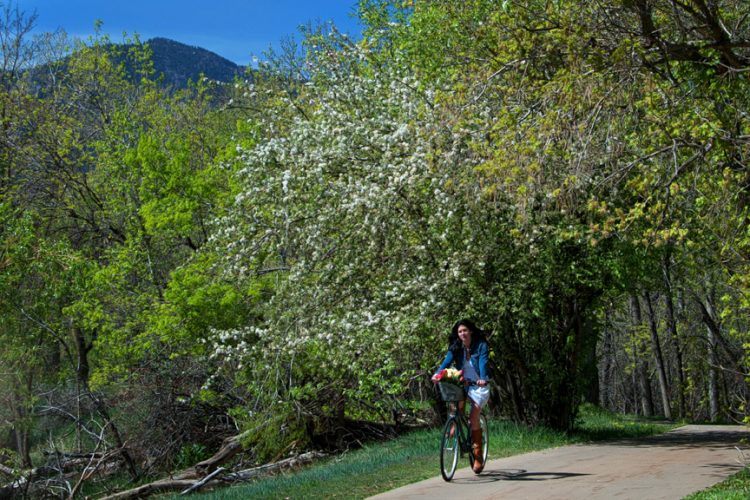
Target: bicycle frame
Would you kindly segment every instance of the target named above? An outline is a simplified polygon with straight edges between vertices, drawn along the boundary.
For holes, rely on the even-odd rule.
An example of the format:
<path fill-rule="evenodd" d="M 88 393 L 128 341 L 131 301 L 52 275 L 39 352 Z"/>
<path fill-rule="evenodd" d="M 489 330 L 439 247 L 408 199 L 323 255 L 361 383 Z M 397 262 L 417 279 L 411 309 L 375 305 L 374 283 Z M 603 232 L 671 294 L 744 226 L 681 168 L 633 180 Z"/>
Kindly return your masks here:
<path fill-rule="evenodd" d="M 462 457 L 471 450 L 471 443 L 470 426 L 464 412 L 458 410 L 458 404 L 452 402 L 448 404 L 448 417 L 452 416 L 456 418 L 458 435 L 459 437 L 458 441 L 460 449 L 460 456 Z"/>

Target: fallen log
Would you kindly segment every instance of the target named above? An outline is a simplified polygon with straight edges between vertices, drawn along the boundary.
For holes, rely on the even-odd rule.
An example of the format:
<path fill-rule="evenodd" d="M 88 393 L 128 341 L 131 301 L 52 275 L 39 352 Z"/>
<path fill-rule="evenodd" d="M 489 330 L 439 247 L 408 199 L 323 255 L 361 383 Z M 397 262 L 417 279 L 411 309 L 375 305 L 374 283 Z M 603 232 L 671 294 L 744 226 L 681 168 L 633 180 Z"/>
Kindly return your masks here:
<path fill-rule="evenodd" d="M 107 460 L 111 456 L 105 455 L 98 458 L 94 464 L 94 458 L 89 459 L 85 467 L 82 471 L 78 480 L 70 492 L 69 499 L 74 499 L 82 487 L 84 483 L 95 474 L 102 476 L 108 475 L 119 468 L 119 463 L 107 462 Z M 116 453 L 112 456 L 117 456 L 117 451 Z"/>
<path fill-rule="evenodd" d="M 121 449 L 104 453 L 97 452 L 78 454 L 80 453 L 48 452 L 43 453 L 48 457 L 48 464 L 29 470 L 21 471 L 14 471 L 6 466 L 0 464 L 0 473 L 9 475 L 13 478 L 12 482 L 0 486 L 0 500 L 6 498 L 14 498 L 18 496 L 29 496 L 28 489 L 39 489 L 43 492 L 46 484 L 58 477 L 66 480 L 75 477 L 79 472 L 71 472 L 72 469 L 81 469 L 80 478 L 76 487 L 97 472 L 102 475 L 107 475 L 116 471 L 120 466 Z"/>
<path fill-rule="evenodd" d="M 163 479 L 128 490 L 105 497 L 101 500 L 129 499 L 146 497 L 153 494 L 171 491 L 182 490 L 193 485 L 196 481 L 188 479 Z"/>
<path fill-rule="evenodd" d="M 46 466 L 41 466 L 36 468 L 19 472 L 13 474 L 16 478 L 9 484 L 7 484 L 3 487 L 8 487 L 17 489 L 23 486 L 28 482 L 30 482 L 40 478 L 46 478 L 54 476 L 60 473 L 57 469 Z"/>
<path fill-rule="evenodd" d="M 292 468 L 307 464 L 318 458 L 325 457 L 324 453 L 315 451 L 310 452 L 269 464 L 265 464 L 260 466 L 228 474 L 222 479 L 225 481 L 245 481 L 256 478 L 262 475 L 274 473 L 286 468 Z"/>
<path fill-rule="evenodd" d="M 153 494 L 179 490 L 184 494 L 205 486 L 215 486 L 221 484 L 246 481 L 264 475 L 310 463 L 315 459 L 326 455 L 319 452 L 309 452 L 298 456 L 289 458 L 273 463 L 263 465 L 229 474 L 219 479 L 210 479 L 218 475 L 218 471 L 198 481 L 182 478 L 163 479 L 128 490 L 105 497 L 101 500 L 120 500 L 146 497 Z"/>
<path fill-rule="evenodd" d="M 116 455 L 95 459 L 78 458 L 74 459 L 61 460 L 57 463 L 52 463 L 47 466 L 53 469 L 64 472 L 67 472 L 76 469 L 85 469 L 93 462 L 99 463 L 119 461 L 119 457 Z"/>
<path fill-rule="evenodd" d="M 49 460 L 51 456 L 57 459 L 65 461 L 83 459 L 95 459 L 102 458 L 106 453 L 98 452 L 82 453 L 70 452 L 52 451 L 54 452 L 44 451 L 43 454 Z"/>
<path fill-rule="evenodd" d="M 196 479 L 200 480 L 234 457 L 243 450 L 242 441 L 248 433 L 246 432 L 225 439 L 220 450 L 211 457 L 193 466 L 182 471 L 173 477 L 156 481 L 128 490 L 105 497 L 105 499 L 117 499 L 140 498 L 159 492 L 174 491 L 178 490 L 182 491 L 194 485 Z"/>

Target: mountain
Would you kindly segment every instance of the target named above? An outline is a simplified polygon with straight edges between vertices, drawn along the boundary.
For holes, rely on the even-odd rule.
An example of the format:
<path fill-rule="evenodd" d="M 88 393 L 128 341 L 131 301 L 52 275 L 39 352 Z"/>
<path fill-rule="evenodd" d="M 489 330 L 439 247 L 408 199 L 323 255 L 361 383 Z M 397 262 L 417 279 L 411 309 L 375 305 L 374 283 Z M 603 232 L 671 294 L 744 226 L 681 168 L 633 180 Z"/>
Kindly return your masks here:
<path fill-rule="evenodd" d="M 212 80 L 231 83 L 237 75 L 252 79 L 252 73 L 246 73 L 246 68 L 203 48 L 191 46 L 165 38 L 154 38 L 146 42 L 151 49 L 153 65 L 156 78 L 162 77 L 161 86 L 174 90 L 186 88 L 189 80 L 195 82 L 203 75 Z M 45 95 L 47 86 L 51 84 L 50 75 L 60 72 L 65 74 L 71 56 L 67 56 L 59 60 L 30 68 L 29 77 L 36 87 L 40 95 Z M 129 57 L 129 44 L 111 44 L 104 46 L 116 64 L 124 63 L 126 71 L 131 77 L 135 77 L 134 68 L 136 63 Z"/>
<path fill-rule="evenodd" d="M 245 71 L 245 67 L 240 66 L 212 52 L 202 48 L 191 46 L 165 38 L 154 38 L 146 41 L 153 53 L 152 58 L 156 75 L 163 75 L 164 79 L 163 84 L 177 88 L 184 88 L 189 80 L 196 81 L 202 73 L 209 79 L 227 82 L 231 82 L 236 75 L 242 75 Z"/>

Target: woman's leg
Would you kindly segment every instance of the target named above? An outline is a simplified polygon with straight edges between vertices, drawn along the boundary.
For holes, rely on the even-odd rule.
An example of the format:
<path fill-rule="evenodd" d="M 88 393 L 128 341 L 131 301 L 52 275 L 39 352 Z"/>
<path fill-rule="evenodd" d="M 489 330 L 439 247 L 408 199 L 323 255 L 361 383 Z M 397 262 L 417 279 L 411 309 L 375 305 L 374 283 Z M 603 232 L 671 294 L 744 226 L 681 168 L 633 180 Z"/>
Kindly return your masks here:
<path fill-rule="evenodd" d="M 465 416 L 465 400 L 464 400 L 457 402 L 457 415 Z M 450 431 L 450 435 L 451 439 L 453 437 L 456 430 L 456 426 L 453 426 Z"/>
<path fill-rule="evenodd" d="M 473 471 L 478 474 L 483 470 L 484 465 L 482 462 L 482 432 L 480 422 L 480 418 L 481 408 L 472 401 L 470 415 L 470 422 L 472 442 L 472 449 L 474 457 Z"/>
<path fill-rule="evenodd" d="M 480 419 L 479 419 L 481 412 L 481 408 L 472 401 L 471 405 L 471 409 L 469 418 L 470 422 L 470 426 L 472 431 L 476 430 L 480 430 Z"/>

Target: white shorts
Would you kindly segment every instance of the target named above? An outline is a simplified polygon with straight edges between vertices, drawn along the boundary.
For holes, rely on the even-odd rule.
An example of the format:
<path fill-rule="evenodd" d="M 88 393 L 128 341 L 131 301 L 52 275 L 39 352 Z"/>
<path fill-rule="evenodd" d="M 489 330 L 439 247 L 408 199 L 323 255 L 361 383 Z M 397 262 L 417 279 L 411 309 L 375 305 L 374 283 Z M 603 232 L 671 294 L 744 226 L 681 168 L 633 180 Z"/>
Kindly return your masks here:
<path fill-rule="evenodd" d="M 480 408 L 481 408 L 488 402 L 490 395 L 490 391 L 488 386 L 481 387 L 479 386 L 473 385 L 468 388 L 467 393 L 472 402 Z"/>

